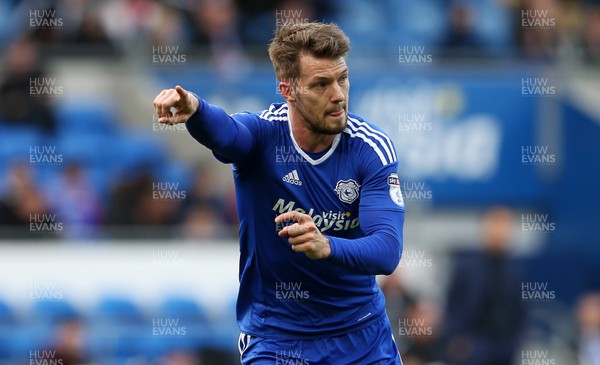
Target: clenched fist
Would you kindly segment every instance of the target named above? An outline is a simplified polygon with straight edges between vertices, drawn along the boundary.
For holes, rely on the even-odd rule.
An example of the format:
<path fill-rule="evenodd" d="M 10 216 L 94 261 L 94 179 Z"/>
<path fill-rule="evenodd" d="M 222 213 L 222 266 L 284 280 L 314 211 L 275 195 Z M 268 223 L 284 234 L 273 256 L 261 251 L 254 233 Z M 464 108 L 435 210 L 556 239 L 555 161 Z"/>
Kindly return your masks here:
<path fill-rule="evenodd" d="M 160 123 L 175 124 L 186 122 L 189 118 L 197 109 L 199 105 L 199 100 L 192 94 L 182 88 L 182 87 L 178 85 L 173 89 L 168 89 L 162 90 L 160 94 L 155 98 L 153 104 Z M 174 111 L 171 110 L 173 107 Z"/>
<path fill-rule="evenodd" d="M 329 257 L 331 250 L 329 240 L 318 228 L 315 224 L 311 216 L 293 211 L 281 214 L 275 218 L 275 222 L 279 224 L 284 222 L 295 221 L 296 223 L 284 227 L 278 234 L 281 237 L 289 237 L 288 241 L 292 249 L 296 252 L 304 252 L 306 256 L 312 259 L 323 259 Z"/>

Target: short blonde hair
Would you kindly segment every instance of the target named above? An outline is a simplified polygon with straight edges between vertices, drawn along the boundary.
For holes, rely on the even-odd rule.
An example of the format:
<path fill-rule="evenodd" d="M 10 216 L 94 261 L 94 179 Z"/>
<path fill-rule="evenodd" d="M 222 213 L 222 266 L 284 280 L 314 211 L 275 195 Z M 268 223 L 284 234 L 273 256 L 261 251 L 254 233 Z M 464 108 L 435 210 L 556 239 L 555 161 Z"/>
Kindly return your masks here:
<path fill-rule="evenodd" d="M 346 58 L 350 50 L 350 44 L 349 39 L 336 24 L 326 24 L 318 22 L 311 22 L 309 23 L 303 23 L 283 25 L 277 29 L 274 37 L 270 43 L 268 51 L 276 73 L 277 78 L 280 80 L 290 79 L 299 77 L 300 72 L 299 67 L 299 59 L 301 55 L 306 53 L 318 58 L 337 58 L 341 57 Z"/>

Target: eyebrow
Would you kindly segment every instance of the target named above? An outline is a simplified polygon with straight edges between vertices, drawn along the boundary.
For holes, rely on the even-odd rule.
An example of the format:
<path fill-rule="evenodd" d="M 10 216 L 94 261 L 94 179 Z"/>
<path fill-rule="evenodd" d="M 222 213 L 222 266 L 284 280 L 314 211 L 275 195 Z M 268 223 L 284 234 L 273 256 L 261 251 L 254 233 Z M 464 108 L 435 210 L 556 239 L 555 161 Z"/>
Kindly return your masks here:
<path fill-rule="evenodd" d="M 310 82 L 311 83 L 319 81 L 328 80 L 333 79 L 329 76 L 318 75 L 311 79 Z M 345 67 L 340 73 L 338 77 L 343 76 L 343 75 L 348 73 L 349 71 L 348 67 Z"/>

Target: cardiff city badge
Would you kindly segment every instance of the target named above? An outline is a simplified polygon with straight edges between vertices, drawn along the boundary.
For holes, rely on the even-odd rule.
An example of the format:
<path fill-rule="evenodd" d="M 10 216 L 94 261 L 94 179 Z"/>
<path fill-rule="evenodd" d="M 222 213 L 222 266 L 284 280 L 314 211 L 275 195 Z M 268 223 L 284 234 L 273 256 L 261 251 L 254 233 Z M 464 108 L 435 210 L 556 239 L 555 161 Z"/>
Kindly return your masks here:
<path fill-rule="evenodd" d="M 337 182 L 335 190 L 337 193 L 339 198 L 342 202 L 350 204 L 354 202 L 359 196 L 359 192 L 360 186 L 355 180 L 350 179 L 348 180 L 341 180 Z"/>
<path fill-rule="evenodd" d="M 403 207 L 404 206 L 404 202 L 400 186 L 400 181 L 398 175 L 395 173 L 391 173 L 387 180 L 390 187 L 389 194 L 392 201 L 399 206 Z"/>

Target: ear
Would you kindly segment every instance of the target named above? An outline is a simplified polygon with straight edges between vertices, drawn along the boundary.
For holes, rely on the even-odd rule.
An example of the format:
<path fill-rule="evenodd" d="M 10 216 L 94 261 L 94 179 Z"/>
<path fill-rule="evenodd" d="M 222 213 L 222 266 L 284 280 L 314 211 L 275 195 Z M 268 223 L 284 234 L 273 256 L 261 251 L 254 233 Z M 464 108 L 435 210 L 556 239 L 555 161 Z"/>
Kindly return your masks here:
<path fill-rule="evenodd" d="M 296 97 L 294 88 L 292 84 L 289 80 L 284 79 L 283 81 L 280 81 L 278 86 L 281 94 L 288 102 L 292 102 L 296 100 Z"/>

